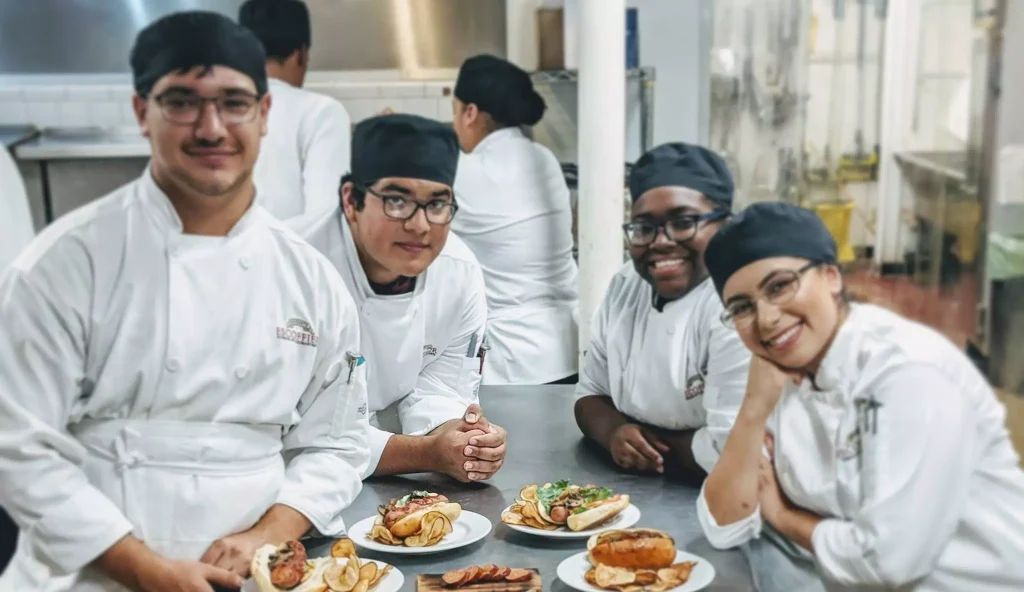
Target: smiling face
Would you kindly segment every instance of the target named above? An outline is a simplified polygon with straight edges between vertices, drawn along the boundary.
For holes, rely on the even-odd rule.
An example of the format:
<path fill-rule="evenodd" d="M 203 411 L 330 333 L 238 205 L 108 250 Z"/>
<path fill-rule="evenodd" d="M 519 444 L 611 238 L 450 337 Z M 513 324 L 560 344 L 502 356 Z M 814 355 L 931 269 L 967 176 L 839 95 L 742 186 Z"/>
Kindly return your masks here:
<path fill-rule="evenodd" d="M 411 218 L 403 221 L 386 215 L 385 208 L 395 212 L 401 200 L 434 205 L 438 211 L 444 210 L 443 204 L 453 204 L 453 196 L 451 188 L 441 183 L 411 178 L 384 178 L 369 186 L 362 209 L 358 208 L 354 198 L 352 183 L 345 183 L 342 189 L 342 205 L 368 278 L 375 283 L 392 282 L 400 276 L 415 277 L 424 271 L 437 257 L 447 241 L 450 225 L 428 223 L 425 210 L 420 207 Z"/>
<path fill-rule="evenodd" d="M 703 254 L 708 242 L 717 230 L 719 221 L 701 222 L 692 240 L 679 243 L 668 239 L 663 231 L 658 232 L 653 243 L 646 246 L 629 245 L 629 252 L 638 274 L 651 284 L 660 297 L 670 300 L 681 298 L 708 276 L 703 260 Z M 690 216 L 708 214 L 715 210 L 714 204 L 698 191 L 681 187 L 666 186 L 648 190 L 632 205 L 632 221 L 658 223 Z"/>
<path fill-rule="evenodd" d="M 736 320 L 736 328 L 746 346 L 752 352 L 786 369 L 816 371 L 842 319 L 841 299 L 842 279 L 839 270 L 833 266 L 808 267 L 809 262 L 804 259 L 789 257 L 776 257 L 757 261 L 742 268 L 730 277 L 723 288 L 723 299 L 728 310 L 752 310 L 746 306 L 753 302 L 753 317 L 746 323 Z M 765 301 L 785 290 L 791 290 L 783 300 L 774 304 Z M 799 278 L 796 284 L 785 284 L 786 279 Z"/>
<path fill-rule="evenodd" d="M 167 189 L 178 188 L 182 194 L 210 197 L 230 196 L 251 181 L 251 173 L 258 155 L 261 137 L 266 133 L 266 119 L 270 105 L 270 95 L 257 98 L 255 85 L 252 79 L 238 71 L 222 66 L 215 66 L 209 69 L 198 67 L 183 73 L 173 72 L 160 79 L 146 98 L 134 96 L 133 105 L 143 135 L 150 138 L 153 176 Z M 197 98 L 210 98 L 221 97 L 221 104 L 235 112 L 236 118 L 220 112 L 215 103 L 208 101 L 200 103 L 198 118 L 192 123 L 183 123 L 184 115 Z M 247 117 L 237 118 L 240 105 L 255 102 Z"/>

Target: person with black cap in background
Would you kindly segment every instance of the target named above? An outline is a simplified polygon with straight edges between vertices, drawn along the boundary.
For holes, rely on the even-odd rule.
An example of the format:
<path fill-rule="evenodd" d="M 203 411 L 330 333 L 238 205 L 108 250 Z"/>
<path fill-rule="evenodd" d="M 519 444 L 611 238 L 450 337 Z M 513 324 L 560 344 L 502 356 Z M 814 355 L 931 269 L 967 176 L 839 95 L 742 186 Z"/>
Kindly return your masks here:
<path fill-rule="evenodd" d="M 351 119 L 345 107 L 334 98 L 302 88 L 309 68 L 311 43 L 310 11 L 301 0 L 248 0 L 239 9 L 239 23 L 252 31 L 262 43 L 267 55 L 266 65 L 273 106 L 268 118 L 267 129 L 253 173 L 258 193 L 256 202 L 283 221 L 332 210 L 336 204 L 336 192 L 341 176 L 348 171 L 350 163 Z"/>
<path fill-rule="evenodd" d="M 879 307 L 849 301 L 837 263 L 835 242 L 820 219 L 809 210 L 783 203 L 753 204 L 718 231 L 706 249 L 706 264 L 726 308 L 721 320 L 733 327 L 753 354 L 749 385 L 733 430 L 698 499 L 698 516 L 711 545 L 724 549 L 749 543 L 771 527 L 799 548 L 830 588 L 870 590 L 970 591 L 974 592 L 1024 590 L 1024 477 L 1005 425 L 1005 411 L 987 382 L 965 354 L 938 332 Z"/>
<path fill-rule="evenodd" d="M 560 165 L 551 151 L 527 137 L 521 127 L 535 125 L 542 117 L 547 105 L 534 89 L 528 74 L 505 60 L 484 54 L 467 59 L 461 66 L 453 94 L 453 124 L 462 148 L 455 185 L 460 210 L 451 228 L 472 249 L 483 269 L 488 298 L 488 351 L 483 377 L 484 383 L 498 385 L 573 384 L 577 382 L 578 330 L 576 318 L 578 305 L 577 267 L 573 254 L 571 198 Z"/>
<path fill-rule="evenodd" d="M 262 45 L 252 34 L 218 13 L 179 12 L 157 20 L 138 34 L 130 58 L 136 94 L 131 100 L 140 128 L 151 144 L 151 163 L 139 179 L 61 218 L 42 232 L 0 279 L 0 500 L 23 532 L 16 555 L 0 581 L 0 590 L 212 591 L 212 584 L 237 589 L 257 547 L 299 538 L 310 531 L 330 536 L 344 532 L 341 511 L 357 496 L 369 454 L 364 371 L 348 354 L 360 350 L 357 309 L 330 263 L 256 203 L 251 174 L 269 107 Z"/>
<path fill-rule="evenodd" d="M 699 482 L 715 463 L 740 403 L 746 383 L 749 355 L 736 335 L 720 324 L 721 307 L 702 261 L 703 250 L 721 222 L 730 216 L 734 189 L 731 175 L 723 159 L 706 148 L 684 143 L 669 143 L 654 148 L 636 161 L 628 180 L 633 201 L 631 222 L 623 226 L 631 260 L 612 280 L 591 326 L 591 338 L 577 390 L 576 420 L 583 433 L 609 451 L 614 462 L 623 469 L 645 473 L 669 473 Z"/>
<path fill-rule="evenodd" d="M 364 347 L 371 358 L 368 370 L 371 458 L 365 476 L 437 471 L 466 482 L 488 479 L 503 465 L 506 431 L 484 417 L 478 403 L 482 345 L 487 315 L 483 275 L 470 249 L 448 230 L 458 207 L 452 188 L 458 163 L 458 142 L 450 127 L 416 115 L 390 114 L 361 121 L 353 132 L 352 171 L 343 178 L 337 210 L 305 224 L 300 234 L 335 264 L 359 307 Z"/>

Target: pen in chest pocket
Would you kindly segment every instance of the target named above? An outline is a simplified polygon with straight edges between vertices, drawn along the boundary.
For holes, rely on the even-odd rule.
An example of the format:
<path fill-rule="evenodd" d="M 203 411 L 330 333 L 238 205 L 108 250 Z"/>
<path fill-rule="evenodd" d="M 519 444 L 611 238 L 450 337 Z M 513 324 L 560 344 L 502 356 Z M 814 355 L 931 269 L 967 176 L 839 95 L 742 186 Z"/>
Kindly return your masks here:
<path fill-rule="evenodd" d="M 365 361 L 365 359 L 360 353 L 350 351 L 345 354 L 349 370 L 346 384 L 351 384 L 355 369 Z"/>
<path fill-rule="evenodd" d="M 472 358 L 476 357 L 477 334 L 474 332 L 471 337 L 471 339 L 467 350 L 466 357 L 468 358 Z"/>

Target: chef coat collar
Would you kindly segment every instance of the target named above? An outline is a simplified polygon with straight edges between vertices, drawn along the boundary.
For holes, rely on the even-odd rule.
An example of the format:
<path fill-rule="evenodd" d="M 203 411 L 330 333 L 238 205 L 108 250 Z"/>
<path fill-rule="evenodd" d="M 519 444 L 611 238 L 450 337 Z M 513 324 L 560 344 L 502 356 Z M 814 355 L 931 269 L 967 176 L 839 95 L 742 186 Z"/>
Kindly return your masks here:
<path fill-rule="evenodd" d="M 520 128 L 516 127 L 507 127 L 491 132 L 475 146 L 471 153 L 473 154 L 482 153 L 489 146 L 511 138 L 520 138 L 525 136 Z"/>
<path fill-rule="evenodd" d="M 345 261 L 356 284 L 353 295 L 360 303 L 370 298 L 400 298 L 410 296 L 414 298 L 422 294 L 426 281 L 426 275 L 430 267 L 417 277 L 414 291 L 394 296 L 379 296 L 371 287 L 359 257 L 358 249 L 354 242 L 348 222 L 342 209 L 338 207 L 337 211 L 339 230 L 342 237 L 344 252 L 340 255 Z"/>
<path fill-rule="evenodd" d="M 166 230 L 168 235 L 176 234 L 181 235 L 183 231 L 183 224 L 166 193 L 158 186 L 152 174 L 151 167 L 147 165 L 141 178 L 142 199 L 150 206 L 149 210 L 154 215 L 154 220 Z M 256 218 L 254 214 L 256 200 L 254 195 L 253 203 L 224 238 L 230 238 L 241 234 L 253 224 Z"/>
<path fill-rule="evenodd" d="M 861 312 L 857 304 L 851 303 L 848 316 L 840 327 L 823 359 L 814 378 L 812 392 L 817 391 L 819 396 L 831 401 L 846 402 L 853 390 L 852 385 L 856 377 L 854 374 L 860 370 L 856 357 L 859 352 L 858 326 L 861 322 Z"/>

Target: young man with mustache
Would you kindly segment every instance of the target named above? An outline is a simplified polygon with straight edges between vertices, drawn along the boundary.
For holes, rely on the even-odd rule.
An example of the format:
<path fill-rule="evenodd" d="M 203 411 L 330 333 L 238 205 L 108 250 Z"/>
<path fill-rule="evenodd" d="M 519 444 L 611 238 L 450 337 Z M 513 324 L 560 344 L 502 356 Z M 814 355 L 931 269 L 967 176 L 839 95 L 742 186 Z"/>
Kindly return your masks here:
<path fill-rule="evenodd" d="M 440 472 L 465 482 L 489 479 L 501 466 L 505 455 L 505 430 L 484 418 L 477 402 L 481 363 L 480 353 L 487 316 L 483 271 L 468 247 L 448 230 L 458 208 L 452 187 L 459 157 L 458 139 L 450 127 L 415 115 L 389 114 L 361 121 L 353 131 L 351 172 L 342 179 L 339 208 L 306 224 L 300 233 L 336 265 L 359 307 L 364 348 L 370 357 L 368 368 L 371 460 L 365 475 L 393 475 L 421 472 Z"/>
<path fill-rule="evenodd" d="M 623 469 L 645 473 L 667 473 L 701 481 L 716 461 L 744 394 L 750 357 L 739 338 L 718 320 L 723 310 L 703 263 L 703 250 L 721 222 L 730 215 L 734 188 L 731 174 L 722 158 L 703 147 L 671 142 L 643 154 L 630 173 L 629 186 L 633 201 L 631 222 L 624 226 L 631 261 L 614 277 L 593 322 L 591 340 L 577 389 L 576 420 L 583 433 L 609 451 L 614 462 Z"/>

